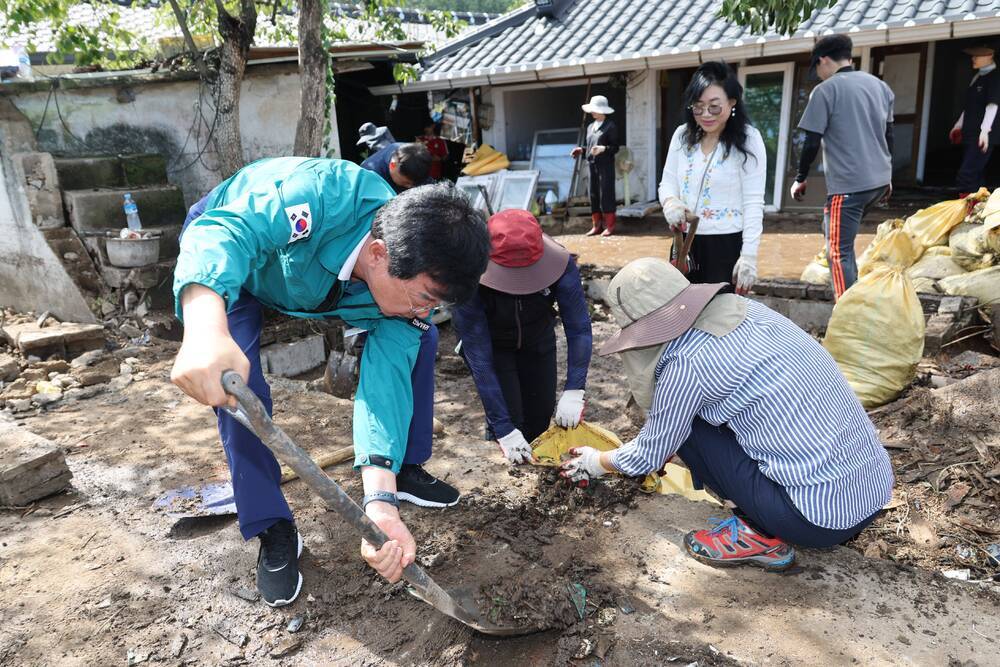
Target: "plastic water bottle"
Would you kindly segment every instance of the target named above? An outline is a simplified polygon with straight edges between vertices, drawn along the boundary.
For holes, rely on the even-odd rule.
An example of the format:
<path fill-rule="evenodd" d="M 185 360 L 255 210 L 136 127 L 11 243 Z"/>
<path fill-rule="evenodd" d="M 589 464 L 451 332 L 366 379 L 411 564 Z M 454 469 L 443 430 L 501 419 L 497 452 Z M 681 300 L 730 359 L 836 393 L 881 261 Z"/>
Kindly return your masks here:
<path fill-rule="evenodd" d="M 17 78 L 23 80 L 32 81 L 33 77 L 29 54 L 27 52 L 25 47 L 20 44 L 15 44 L 13 49 L 17 57 L 18 65 L 18 69 Z"/>
<path fill-rule="evenodd" d="M 546 212 L 547 214 L 551 214 L 555 205 L 558 201 L 558 198 L 552 190 L 548 190 L 545 195 L 544 199 Z"/>
<path fill-rule="evenodd" d="M 142 227 L 138 212 L 138 208 L 130 193 L 125 193 L 124 198 L 124 203 L 123 208 L 125 213 L 128 229 L 134 231 L 140 231 Z"/>

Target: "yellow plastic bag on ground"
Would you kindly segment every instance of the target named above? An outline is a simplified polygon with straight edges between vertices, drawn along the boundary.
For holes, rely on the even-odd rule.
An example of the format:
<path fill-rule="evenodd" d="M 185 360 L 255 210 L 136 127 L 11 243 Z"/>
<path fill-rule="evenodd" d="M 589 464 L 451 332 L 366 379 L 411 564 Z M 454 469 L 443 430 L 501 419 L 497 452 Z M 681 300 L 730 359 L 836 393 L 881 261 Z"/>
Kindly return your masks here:
<path fill-rule="evenodd" d="M 858 259 L 857 264 L 859 271 L 859 275 L 864 275 L 866 268 L 871 261 L 873 253 L 890 233 L 901 228 L 904 222 L 902 219 L 889 219 L 879 224 L 874 238 Z"/>
<path fill-rule="evenodd" d="M 801 281 L 806 283 L 824 285 L 830 284 L 831 279 L 826 246 L 809 262 L 800 277 Z"/>
<path fill-rule="evenodd" d="M 949 232 L 956 226 L 961 223 L 967 214 L 968 204 L 966 199 L 943 201 L 921 210 L 907 218 L 903 227 L 912 238 L 924 248 L 939 245 L 947 242 Z M 971 197 L 983 199 L 988 195 L 988 190 L 984 188 Z"/>
<path fill-rule="evenodd" d="M 567 429 L 554 425 L 535 439 L 531 444 L 537 466 L 558 466 L 564 456 L 571 448 L 589 446 L 601 451 L 612 451 L 623 444 L 614 433 L 600 426 L 587 422 L 582 422 L 575 428 Z M 646 476 L 640 489 L 648 493 L 677 494 L 696 501 L 718 502 L 704 491 L 694 489 L 690 473 L 687 469 L 668 462 L 663 476 L 654 473 Z"/>
<path fill-rule="evenodd" d="M 983 224 L 967 223 L 962 223 L 953 230 L 949 237 L 949 246 L 953 252 L 953 261 L 967 271 L 974 271 L 986 268 L 997 263 L 997 254 L 992 246 L 997 245 L 1000 250 L 1000 230 L 988 230 Z"/>
<path fill-rule="evenodd" d="M 993 192 L 986 201 L 984 206 L 980 214 L 987 229 L 993 229 L 1000 228 L 1000 187 Z"/>
<path fill-rule="evenodd" d="M 893 400 L 914 379 L 924 346 L 925 319 L 915 288 L 905 274 L 905 267 L 881 264 L 873 268 L 841 296 L 834 308 L 823 344 L 837 363 L 864 407 L 874 408 Z"/>
<path fill-rule="evenodd" d="M 903 228 L 901 224 L 873 242 L 866 251 L 867 260 L 863 268 L 859 268 L 859 277 L 862 277 L 879 266 L 885 264 L 903 269 L 910 268 L 920 257 L 924 251 L 923 247 L 909 234 Z"/>
<path fill-rule="evenodd" d="M 945 294 L 977 297 L 981 305 L 1000 303 L 1000 266 L 991 267 L 946 278 L 939 281 L 939 286 Z"/>
<path fill-rule="evenodd" d="M 918 292 L 937 292 L 935 288 L 927 289 L 928 286 L 943 278 L 966 273 L 964 269 L 954 262 L 952 249 L 948 246 L 932 246 L 926 250 L 923 256 L 906 271 L 907 275 L 913 282 L 914 286 Z"/>

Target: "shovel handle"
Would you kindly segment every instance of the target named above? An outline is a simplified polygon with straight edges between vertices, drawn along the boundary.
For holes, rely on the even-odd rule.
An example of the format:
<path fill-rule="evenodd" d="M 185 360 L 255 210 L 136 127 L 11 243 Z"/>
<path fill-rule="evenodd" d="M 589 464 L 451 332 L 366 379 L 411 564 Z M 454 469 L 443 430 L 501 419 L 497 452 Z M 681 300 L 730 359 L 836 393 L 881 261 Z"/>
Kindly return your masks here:
<path fill-rule="evenodd" d="M 387 536 L 364 512 L 360 506 L 323 472 L 310 456 L 293 442 L 290 437 L 274 424 L 260 400 L 246 384 L 238 373 L 232 370 L 223 372 L 222 381 L 225 392 L 237 398 L 238 408 L 230 411 L 244 426 L 248 426 L 274 454 L 279 460 L 290 468 L 324 499 L 330 508 L 336 511 L 361 533 L 366 540 L 378 549 L 388 540 Z"/>
<path fill-rule="evenodd" d="M 378 549 L 389 539 L 384 532 L 366 515 L 361 507 L 340 488 L 281 428 L 274 424 L 260 400 L 235 371 L 227 370 L 222 375 L 222 384 L 226 393 L 236 398 L 238 406 L 235 410 L 224 408 L 233 414 L 271 450 L 278 460 L 290 468 L 325 501 L 329 508 L 337 512 L 371 544 Z M 412 563 L 403 569 L 403 577 L 414 589 L 416 596 L 446 614 L 476 629 L 491 634 L 524 634 L 520 628 L 500 628 L 482 618 L 478 610 L 470 609 L 459 603 L 446 592 L 416 563 Z"/>

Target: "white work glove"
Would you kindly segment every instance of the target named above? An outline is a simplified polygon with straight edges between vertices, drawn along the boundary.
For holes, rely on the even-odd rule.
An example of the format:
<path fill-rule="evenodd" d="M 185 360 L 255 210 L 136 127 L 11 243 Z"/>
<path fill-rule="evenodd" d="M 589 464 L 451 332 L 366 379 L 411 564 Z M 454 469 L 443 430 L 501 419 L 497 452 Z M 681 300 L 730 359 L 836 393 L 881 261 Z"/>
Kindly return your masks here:
<path fill-rule="evenodd" d="M 572 428 L 577 426 L 581 421 L 584 408 L 584 398 L 585 390 L 566 390 L 562 393 L 557 406 L 554 420 L 557 425 L 566 428 Z"/>
<path fill-rule="evenodd" d="M 504 456 L 512 463 L 517 464 L 530 462 L 533 458 L 531 449 L 529 444 L 519 430 L 515 429 L 510 433 L 502 437 L 498 438 L 498 443 Z"/>
<path fill-rule="evenodd" d="M 600 463 L 600 451 L 591 447 L 579 447 L 568 450 L 573 457 L 563 462 L 560 466 L 560 475 L 581 487 L 586 487 L 591 479 L 603 476 L 609 473 Z"/>
<path fill-rule="evenodd" d="M 681 201 L 675 198 L 670 198 L 665 204 L 663 208 L 663 214 L 671 232 L 678 231 L 678 230 L 683 232 L 687 230 L 687 217 L 688 209 Z"/>
<path fill-rule="evenodd" d="M 757 278 L 757 257 L 754 255 L 741 255 L 737 261 L 733 273 L 732 280 L 736 287 L 736 293 L 742 295 L 747 294 L 753 286 Z"/>

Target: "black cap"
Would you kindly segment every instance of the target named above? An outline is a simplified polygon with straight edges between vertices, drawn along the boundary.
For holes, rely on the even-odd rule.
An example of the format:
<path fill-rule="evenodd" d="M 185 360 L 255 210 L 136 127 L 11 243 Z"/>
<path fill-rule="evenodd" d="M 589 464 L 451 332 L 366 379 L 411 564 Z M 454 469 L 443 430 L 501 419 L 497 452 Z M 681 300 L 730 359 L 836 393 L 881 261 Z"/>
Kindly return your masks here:
<path fill-rule="evenodd" d="M 994 45 L 986 42 L 977 42 L 962 50 L 966 54 L 970 56 L 992 56 L 995 54 L 996 50 Z"/>
<path fill-rule="evenodd" d="M 816 68 L 821 57 L 830 57 L 836 60 L 850 59 L 853 48 L 853 43 L 850 37 L 844 34 L 832 34 L 824 37 L 817 41 L 812 51 L 808 76 L 810 80 L 815 81 L 819 78 L 816 72 Z"/>

